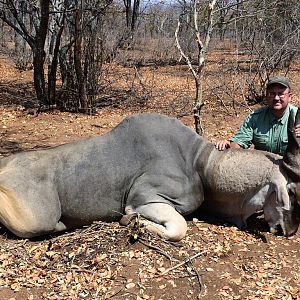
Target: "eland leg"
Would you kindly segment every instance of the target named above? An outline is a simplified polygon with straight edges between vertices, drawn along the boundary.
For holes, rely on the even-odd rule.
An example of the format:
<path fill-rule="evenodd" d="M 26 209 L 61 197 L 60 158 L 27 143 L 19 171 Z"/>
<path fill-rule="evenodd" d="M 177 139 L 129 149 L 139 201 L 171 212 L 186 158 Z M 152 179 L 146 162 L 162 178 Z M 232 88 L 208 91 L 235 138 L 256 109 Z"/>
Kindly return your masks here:
<path fill-rule="evenodd" d="M 128 214 L 137 213 L 147 219 L 140 221 L 146 228 L 149 231 L 156 234 L 165 239 L 173 241 L 178 241 L 182 239 L 185 235 L 187 230 L 187 224 L 183 216 L 178 213 L 173 207 L 167 204 L 163 203 L 151 203 L 137 207 L 133 212 L 132 207 L 127 207 L 125 211 Z"/>

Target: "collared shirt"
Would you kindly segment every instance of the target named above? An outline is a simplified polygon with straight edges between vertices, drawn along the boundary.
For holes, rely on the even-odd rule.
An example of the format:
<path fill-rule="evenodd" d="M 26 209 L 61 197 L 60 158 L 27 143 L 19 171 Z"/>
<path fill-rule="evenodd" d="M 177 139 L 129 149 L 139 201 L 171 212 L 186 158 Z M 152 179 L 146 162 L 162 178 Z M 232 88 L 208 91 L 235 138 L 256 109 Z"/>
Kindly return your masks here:
<path fill-rule="evenodd" d="M 289 115 L 291 111 L 297 112 L 297 107 L 289 104 L 282 117 L 277 119 L 270 111 L 268 107 L 259 108 L 247 116 L 241 126 L 236 133 L 230 140 L 237 143 L 243 148 L 249 148 L 253 144 L 255 149 L 262 150 L 278 154 L 283 156 L 288 144 L 288 134 L 287 132 Z"/>

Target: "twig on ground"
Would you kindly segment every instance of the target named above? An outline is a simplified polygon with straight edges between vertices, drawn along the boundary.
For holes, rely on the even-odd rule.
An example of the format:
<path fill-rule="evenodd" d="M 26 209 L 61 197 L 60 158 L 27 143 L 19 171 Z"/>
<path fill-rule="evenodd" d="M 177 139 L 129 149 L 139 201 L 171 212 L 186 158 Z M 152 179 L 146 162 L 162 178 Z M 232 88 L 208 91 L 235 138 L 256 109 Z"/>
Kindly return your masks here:
<path fill-rule="evenodd" d="M 189 261 L 190 265 L 191 266 L 193 270 L 196 275 L 199 286 L 199 293 L 198 297 L 199 299 L 201 295 L 203 290 L 204 285 L 203 285 L 201 276 L 192 262 L 193 261 Z"/>
<path fill-rule="evenodd" d="M 174 270 L 190 262 L 194 259 L 201 255 L 205 254 L 209 251 L 201 251 L 203 252 L 198 252 L 198 253 L 190 257 L 189 257 L 182 262 L 172 267 L 167 269 L 160 274 L 160 276 L 162 276 L 173 270 Z"/>
<path fill-rule="evenodd" d="M 118 295 L 123 289 L 124 288 L 121 288 L 113 294 L 108 296 L 107 295 L 105 299 L 110 299 Z"/>

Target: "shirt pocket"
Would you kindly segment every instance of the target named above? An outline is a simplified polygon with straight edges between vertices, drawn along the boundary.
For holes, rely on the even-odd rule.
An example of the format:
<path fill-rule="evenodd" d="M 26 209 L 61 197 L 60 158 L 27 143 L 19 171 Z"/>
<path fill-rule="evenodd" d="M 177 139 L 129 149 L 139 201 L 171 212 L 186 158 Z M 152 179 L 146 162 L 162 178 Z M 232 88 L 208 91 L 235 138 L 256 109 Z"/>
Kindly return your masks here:
<path fill-rule="evenodd" d="M 257 134 L 257 133 L 254 135 L 253 142 L 255 149 L 260 150 L 269 151 L 271 150 L 270 147 L 269 135 L 267 134 Z"/>

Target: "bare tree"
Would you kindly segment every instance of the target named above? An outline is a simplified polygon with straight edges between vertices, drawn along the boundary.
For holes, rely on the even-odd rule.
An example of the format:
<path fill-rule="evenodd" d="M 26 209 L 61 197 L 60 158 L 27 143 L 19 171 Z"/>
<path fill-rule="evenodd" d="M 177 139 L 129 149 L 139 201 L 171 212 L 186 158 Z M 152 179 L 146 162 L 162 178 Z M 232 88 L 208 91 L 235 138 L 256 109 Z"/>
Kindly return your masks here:
<path fill-rule="evenodd" d="M 214 13 L 216 4 L 216 0 L 212 0 L 208 3 L 207 10 L 208 10 L 206 22 L 207 25 L 206 30 L 204 33 L 204 40 L 201 36 L 201 33 L 199 27 L 199 20 L 200 0 L 193 0 L 192 3 L 191 9 L 193 13 L 193 21 L 191 24 L 192 28 L 198 48 L 197 69 L 193 66 L 190 56 L 186 55 L 180 44 L 179 36 L 179 32 L 181 27 L 181 20 L 183 16 L 182 14 L 178 20 L 177 28 L 175 32 L 176 44 L 182 56 L 186 61 L 195 81 L 196 92 L 193 111 L 194 113 L 194 122 L 196 131 L 199 135 L 203 135 L 203 130 L 201 124 L 201 110 L 204 104 L 202 94 L 202 86 L 203 70 L 207 51 L 208 47 L 211 37 L 214 26 Z"/>
<path fill-rule="evenodd" d="M 92 106 L 92 98 L 94 100 L 99 89 L 95 87 L 98 80 L 99 71 L 95 71 L 96 69 L 101 70 L 100 65 L 102 62 L 101 54 L 103 42 L 99 37 L 99 33 L 102 34 L 101 27 L 104 20 L 103 16 L 113 0 L 96 0 L 92 1 L 82 0 L 68 0 L 34 1 L 27 2 L 22 0 L 8 0 L 0 2 L 0 18 L 13 29 L 22 39 L 28 43 L 32 51 L 34 74 L 34 82 L 38 103 L 41 105 L 62 107 L 66 108 L 65 101 L 56 95 L 58 61 L 60 57 L 62 81 L 63 81 L 62 87 L 66 89 L 64 93 L 59 93 L 59 96 L 70 96 L 66 91 L 72 91 L 73 98 L 77 100 L 68 108 L 73 110 L 87 112 L 91 110 Z M 48 73 L 45 74 L 44 68 L 47 57 Z"/>
<path fill-rule="evenodd" d="M 86 79 L 87 79 L 84 75 L 82 63 L 82 50 L 83 44 L 82 46 L 83 34 L 83 4 L 80 0 L 75 11 L 75 26 L 74 37 L 75 41 L 74 46 L 74 60 L 75 72 L 77 77 L 78 91 L 78 107 L 84 110 L 87 110 L 88 106 L 87 94 L 86 89 Z"/>
<path fill-rule="evenodd" d="M 0 14 L 0 18 L 24 38 L 32 50 L 33 55 L 34 77 L 34 85 L 38 101 L 42 104 L 48 105 L 49 103 L 45 85 L 44 66 L 46 55 L 44 48 L 48 30 L 49 10 L 50 1 L 42 0 L 38 2 L 30 2 L 27 8 L 30 11 L 31 21 L 34 27 L 33 33 L 30 29 L 28 25 L 23 22 L 22 14 L 20 6 L 16 7 L 16 1 L 8 0 L 1 3 Z"/>
<path fill-rule="evenodd" d="M 221 85 L 217 82 L 218 90 L 224 89 L 226 85 L 226 91 L 222 94 L 227 94 L 233 102 L 240 96 L 243 100 L 248 99 L 264 100 L 265 85 L 269 78 L 277 74 L 287 74 L 295 58 L 299 53 L 300 22 L 299 24 L 300 6 L 299 1 L 276 1 L 240 0 L 236 1 L 216 0 L 204 1 L 196 0 L 189 2 L 181 0 L 182 11 L 177 26 L 175 34 L 177 47 L 187 63 L 195 81 L 195 87 L 196 91 L 194 107 L 194 115 L 196 131 L 201 135 L 202 131 L 200 117 L 203 104 L 202 93 L 202 85 L 205 68 L 205 60 L 209 44 L 211 52 L 214 46 L 223 51 L 227 51 L 219 45 L 230 45 L 230 51 L 233 63 L 219 68 L 227 84 Z M 187 31 L 193 33 L 194 48 L 186 42 L 188 37 Z M 228 74 L 232 74 L 232 86 L 229 85 Z M 238 83 L 233 77 L 238 75 L 241 79 Z M 215 92 L 212 82 L 209 89 Z M 230 95 L 235 94 L 235 100 Z M 230 94 L 230 87 L 234 88 Z"/>
<path fill-rule="evenodd" d="M 271 1 L 274 3 L 266 2 L 264 7 L 260 7 L 260 13 L 257 19 L 260 28 L 253 32 L 247 44 L 251 56 L 256 58 L 252 61 L 251 72 L 259 83 L 260 90 L 256 90 L 253 96 L 260 99 L 264 97 L 264 87 L 269 78 L 281 70 L 281 73 L 287 74 L 289 70 L 294 57 L 299 51 L 298 49 L 300 28 L 299 19 L 300 7 L 299 2 L 291 1 L 283 5 L 283 1 Z"/>
<path fill-rule="evenodd" d="M 49 24 L 48 45 L 47 44 L 48 54 L 48 89 L 49 105 L 57 105 L 56 92 L 56 85 L 58 62 L 59 52 L 61 41 L 62 36 L 64 28 L 65 19 L 66 15 L 66 11 L 68 7 L 66 1 L 62 0 L 51 0 L 51 8 Z"/>
<path fill-rule="evenodd" d="M 26 42 L 23 38 L 19 33 L 15 31 L 14 33 L 15 49 L 15 61 L 16 67 L 20 70 L 26 70 L 30 65 L 32 61 L 31 56 L 31 52 L 27 51 Z M 14 2 L 18 11 L 20 11 L 20 18 L 25 25 L 27 22 L 26 18 L 29 18 L 26 14 L 27 8 L 27 4 L 25 0 L 19 0 Z M 15 25 L 18 26 L 16 20 L 13 21 L 15 21 Z M 22 55 L 19 54 L 22 53 Z"/>
<path fill-rule="evenodd" d="M 104 15 L 111 5 L 112 0 L 101 1 L 97 0 L 91 1 L 80 0 L 72 2 L 72 10 L 66 15 L 66 19 L 64 43 L 59 50 L 60 63 L 60 67 L 62 78 L 62 98 L 59 104 L 65 108 L 88 113 L 92 111 L 95 104 L 95 100 L 99 91 L 99 77 L 103 61 L 103 43 L 103 29 L 105 21 Z"/>
<path fill-rule="evenodd" d="M 264 1 L 251 0 L 240 2 L 238 6 L 230 8 L 230 12 L 234 17 L 235 22 L 230 24 L 230 19 L 225 20 L 224 23 L 229 28 L 235 26 L 234 32 L 235 44 L 238 53 L 243 53 L 247 55 L 247 59 L 237 59 L 236 64 L 236 71 L 241 73 L 247 87 L 247 98 L 252 101 L 258 102 L 264 99 L 266 83 L 270 77 L 279 74 L 288 74 L 292 63 L 299 54 L 299 46 L 300 25 L 299 21 L 300 9 L 300 5 L 298 1 Z"/>
<path fill-rule="evenodd" d="M 126 16 L 126 24 L 128 29 L 132 32 L 134 32 L 136 28 L 139 11 L 140 5 L 140 0 L 122 0 L 124 1 Z"/>

